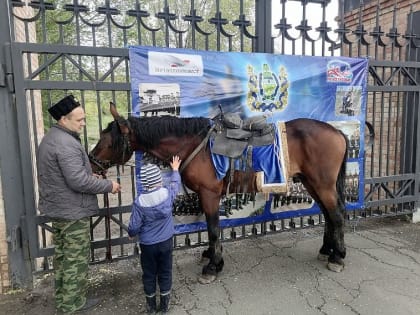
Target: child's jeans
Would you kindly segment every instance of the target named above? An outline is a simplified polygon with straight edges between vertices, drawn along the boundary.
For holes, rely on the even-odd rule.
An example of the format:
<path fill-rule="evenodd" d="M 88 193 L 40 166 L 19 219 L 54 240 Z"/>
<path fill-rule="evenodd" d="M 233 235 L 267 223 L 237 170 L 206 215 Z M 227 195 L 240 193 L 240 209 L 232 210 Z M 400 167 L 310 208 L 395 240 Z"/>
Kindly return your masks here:
<path fill-rule="evenodd" d="M 143 280 L 144 291 L 147 296 L 152 296 L 156 294 L 156 278 L 159 284 L 160 294 L 165 294 L 171 291 L 172 281 L 172 263 L 173 241 L 172 237 L 167 240 L 156 244 L 148 245 L 140 244 L 141 254 L 141 264 L 143 272 L 142 280 Z"/>

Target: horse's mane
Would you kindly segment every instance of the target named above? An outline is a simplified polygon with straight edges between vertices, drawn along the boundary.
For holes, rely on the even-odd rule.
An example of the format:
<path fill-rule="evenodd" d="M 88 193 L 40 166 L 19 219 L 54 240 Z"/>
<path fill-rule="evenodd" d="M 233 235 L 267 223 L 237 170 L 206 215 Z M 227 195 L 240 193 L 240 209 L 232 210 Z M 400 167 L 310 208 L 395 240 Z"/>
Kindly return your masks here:
<path fill-rule="evenodd" d="M 140 144 L 147 150 L 152 149 L 159 145 L 161 139 L 170 136 L 178 137 L 187 136 L 198 136 L 202 139 L 205 137 L 210 127 L 210 120 L 207 118 L 201 117 L 181 118 L 167 115 L 168 116 L 136 117 L 129 117 L 128 120 L 138 142 Z"/>

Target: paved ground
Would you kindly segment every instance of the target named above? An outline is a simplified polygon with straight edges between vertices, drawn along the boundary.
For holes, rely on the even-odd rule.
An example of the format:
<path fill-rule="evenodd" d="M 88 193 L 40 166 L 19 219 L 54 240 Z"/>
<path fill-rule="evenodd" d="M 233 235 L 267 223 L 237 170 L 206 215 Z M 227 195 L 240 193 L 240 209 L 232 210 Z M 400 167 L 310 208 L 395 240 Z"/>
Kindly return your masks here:
<path fill-rule="evenodd" d="M 370 219 L 359 224 L 354 231 L 349 225 L 345 236 L 347 247 L 346 269 L 340 274 L 326 270 L 325 263 L 317 260 L 316 255 L 322 239 L 322 229 L 318 228 L 288 232 L 224 244 L 225 268 L 216 281 L 208 286 L 197 283 L 197 274 L 202 270 L 197 260 L 203 248 L 176 251 L 174 257 L 174 281 L 171 314 L 225 314 L 229 315 L 266 314 L 318 314 L 345 315 L 349 314 L 372 315 L 420 314 L 420 224 L 412 224 L 396 218 L 374 220 Z M 90 282 L 92 293 L 102 299 L 102 304 L 86 314 L 138 314 L 144 312 L 144 298 L 140 281 L 140 270 L 137 258 L 112 264 L 92 266 Z M 0 296 L 0 314 L 54 314 L 51 276 L 46 276 L 32 292 L 18 292 Z"/>

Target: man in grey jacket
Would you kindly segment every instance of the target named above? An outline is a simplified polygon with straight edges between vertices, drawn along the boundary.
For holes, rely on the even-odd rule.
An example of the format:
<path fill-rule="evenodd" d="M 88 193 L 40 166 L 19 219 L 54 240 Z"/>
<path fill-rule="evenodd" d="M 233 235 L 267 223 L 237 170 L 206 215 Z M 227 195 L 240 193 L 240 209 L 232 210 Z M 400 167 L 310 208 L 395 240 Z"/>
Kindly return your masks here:
<path fill-rule="evenodd" d="M 53 237 L 55 248 L 53 264 L 55 272 L 55 294 L 56 308 L 65 313 L 88 309 L 98 304 L 99 299 L 87 299 L 87 278 L 90 244 L 89 217 L 96 214 L 98 209 L 97 193 L 116 193 L 120 191 L 120 185 L 116 182 L 100 178 L 93 174 L 88 157 L 83 147 L 79 136 L 85 124 L 85 114 L 84 110 L 71 94 L 50 108 L 49 112 L 57 122 L 48 132 L 42 140 L 38 150 L 37 161 L 39 192 L 39 211 L 52 219 Z"/>

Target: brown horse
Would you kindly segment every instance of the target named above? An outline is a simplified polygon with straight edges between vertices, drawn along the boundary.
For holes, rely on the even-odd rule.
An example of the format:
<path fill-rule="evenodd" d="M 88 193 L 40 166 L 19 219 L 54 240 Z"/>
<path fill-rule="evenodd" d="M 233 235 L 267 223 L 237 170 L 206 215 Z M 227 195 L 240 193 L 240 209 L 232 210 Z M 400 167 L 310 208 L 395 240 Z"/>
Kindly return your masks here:
<path fill-rule="evenodd" d="M 130 117 L 126 119 L 119 115 L 114 104 L 111 102 L 111 112 L 115 120 L 102 131 L 99 141 L 89 155 L 94 172 L 101 172 L 113 165 L 122 165 L 129 160 L 134 151 L 147 152 L 163 162 L 168 161 L 174 155 L 179 155 L 183 162 L 181 176 L 185 185 L 198 194 L 207 223 L 209 246 L 203 253 L 203 257 L 210 258 L 208 265 L 204 266 L 199 282 L 209 283 L 215 280 L 217 273 L 223 269 L 222 247 L 220 239 L 219 210 L 220 199 L 225 193 L 229 181 L 226 177 L 222 180 L 217 179 L 207 142 L 209 131 L 212 125 L 212 120 L 200 117 L 190 118 L 180 118 L 172 116 L 154 117 Z M 318 258 L 324 260 L 328 259 L 328 269 L 338 272 L 343 271 L 346 251 L 344 241 L 344 185 L 348 140 L 342 132 L 327 123 L 310 119 L 296 119 L 286 122 L 286 129 L 289 158 L 289 175 L 299 179 L 320 207 L 325 219 L 325 228 L 322 247 L 320 248 Z M 254 189 L 255 185 L 247 185 L 249 192 Z M 235 171 L 235 177 L 244 176 Z"/>

